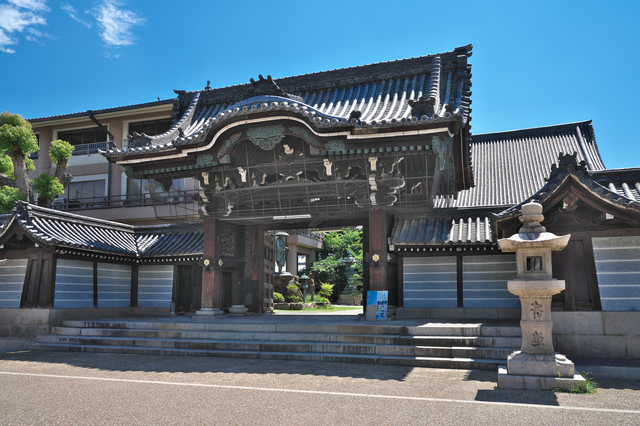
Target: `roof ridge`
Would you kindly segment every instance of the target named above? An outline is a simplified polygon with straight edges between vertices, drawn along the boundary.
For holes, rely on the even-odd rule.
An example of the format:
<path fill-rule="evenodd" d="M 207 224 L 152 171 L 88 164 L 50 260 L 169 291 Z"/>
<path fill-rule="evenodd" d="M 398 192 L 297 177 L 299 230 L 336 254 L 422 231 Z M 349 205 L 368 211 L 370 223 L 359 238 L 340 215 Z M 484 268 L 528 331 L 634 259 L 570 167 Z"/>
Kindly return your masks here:
<path fill-rule="evenodd" d="M 541 132 L 545 130 L 549 130 L 562 128 L 572 126 L 577 126 L 587 124 L 591 124 L 593 120 L 588 120 L 574 122 L 564 123 L 552 125 L 542 126 L 529 128 L 515 129 L 503 131 L 491 132 L 475 134 L 471 136 L 472 139 L 485 137 L 503 134 L 510 134 L 522 132 L 523 133 L 532 133 Z"/>
<path fill-rule="evenodd" d="M 111 112 L 115 112 L 120 110 L 124 110 L 140 108 L 171 103 L 178 98 L 167 98 L 167 99 L 155 101 L 133 104 L 115 107 L 106 108 L 95 110 L 89 110 L 72 113 L 38 117 L 30 118 L 26 120 L 31 123 L 59 119 L 72 118 L 77 117 L 100 114 Z"/>
<path fill-rule="evenodd" d="M 422 59 L 450 54 L 461 51 L 465 51 L 469 57 L 472 49 L 472 44 L 467 44 L 467 45 L 456 47 L 454 50 L 437 53 L 408 58 L 385 61 L 375 62 L 368 64 L 359 65 L 348 67 L 336 68 L 328 70 L 314 72 L 280 77 L 273 78 L 274 81 L 289 79 L 335 72 L 341 71 L 354 70 L 359 68 L 372 67 L 380 65 Z M 252 84 L 248 82 L 247 83 L 235 84 L 226 86 L 222 86 L 209 89 L 212 91 L 244 86 Z M 191 91 L 183 90 L 174 90 L 174 92 L 187 94 L 200 92 L 203 90 L 195 90 Z"/>
<path fill-rule="evenodd" d="M 15 213 L 19 210 L 30 210 L 34 212 L 39 213 L 50 218 L 58 218 L 71 219 L 83 224 L 90 224 L 100 226 L 115 228 L 121 228 L 118 230 L 134 232 L 136 228 L 132 225 L 124 224 L 123 223 L 99 219 L 87 216 L 83 216 L 75 214 L 52 209 L 39 206 L 22 201 L 17 201 L 16 204 Z"/>

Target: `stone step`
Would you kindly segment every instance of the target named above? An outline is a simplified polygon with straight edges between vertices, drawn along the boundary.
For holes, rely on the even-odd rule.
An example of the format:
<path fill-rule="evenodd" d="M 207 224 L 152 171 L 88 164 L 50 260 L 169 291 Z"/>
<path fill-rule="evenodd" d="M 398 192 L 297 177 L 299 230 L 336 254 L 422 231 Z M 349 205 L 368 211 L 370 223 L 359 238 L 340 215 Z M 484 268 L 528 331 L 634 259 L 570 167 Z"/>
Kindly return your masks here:
<path fill-rule="evenodd" d="M 103 346 L 130 346 L 184 349 L 238 351 L 289 352 L 307 352 L 353 354 L 435 357 L 492 358 L 500 358 L 505 359 L 518 348 L 449 347 L 415 346 L 384 344 L 345 343 L 316 341 L 297 342 L 293 341 L 230 340 L 172 338 L 142 337 L 75 336 L 44 335 L 37 338 L 37 343 Z"/>
<path fill-rule="evenodd" d="M 373 355 L 367 354 L 322 353 L 314 352 L 273 352 L 251 351 L 214 350 L 166 348 L 131 346 L 97 346 L 56 343 L 31 343 L 28 348 L 34 350 L 66 351 L 79 352 L 158 355 L 199 356 L 248 358 L 326 362 L 363 363 L 414 367 L 437 368 L 497 370 L 499 365 L 504 364 L 504 359 L 487 359 L 444 357 L 398 356 Z"/>
<path fill-rule="evenodd" d="M 420 346 L 443 346 L 447 347 L 454 346 L 498 347 L 521 347 L 521 337 L 483 337 L 471 336 L 467 337 L 459 336 L 400 336 L 394 340 L 394 343 L 399 345 Z"/>
<path fill-rule="evenodd" d="M 79 336 L 104 336 L 113 337 L 162 338 L 208 339 L 225 340 L 251 340 L 306 341 L 349 343 L 388 344 L 418 346 L 442 346 L 449 347 L 453 346 L 498 347 L 521 347 L 521 337 L 482 337 L 442 336 L 408 336 L 345 334 L 313 333 L 226 332 L 206 331 L 158 330 L 134 329 L 83 328 L 73 327 L 52 327 L 51 333 L 56 335 Z"/>
<path fill-rule="evenodd" d="M 516 325 L 451 324 L 447 323 L 430 323 L 425 325 L 413 327 L 386 325 L 365 325 L 316 324 L 282 323 L 271 324 L 249 323 L 199 322 L 143 321 L 72 320 L 66 320 L 62 322 L 62 327 L 73 328 L 128 329 L 163 330 L 168 331 L 219 331 L 253 333 L 316 333 L 394 335 L 481 337 L 520 337 L 520 328 Z"/>
<path fill-rule="evenodd" d="M 126 329 L 82 328 L 72 327 L 52 327 L 51 332 L 56 335 L 71 336 L 120 337 L 143 338 L 208 339 L 223 340 L 243 340 L 304 342 L 304 341 L 350 343 L 377 344 L 393 344 L 402 336 L 384 335 L 337 334 L 325 333 L 296 333 L 246 332 L 202 331 L 160 330 Z"/>

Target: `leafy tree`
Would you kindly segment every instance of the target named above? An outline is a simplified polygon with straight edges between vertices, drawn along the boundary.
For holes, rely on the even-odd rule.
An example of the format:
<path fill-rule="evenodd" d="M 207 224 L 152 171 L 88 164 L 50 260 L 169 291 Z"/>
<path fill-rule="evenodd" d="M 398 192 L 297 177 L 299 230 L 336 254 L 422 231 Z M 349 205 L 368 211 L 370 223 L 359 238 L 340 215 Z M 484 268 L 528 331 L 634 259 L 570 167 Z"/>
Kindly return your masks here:
<path fill-rule="evenodd" d="M 41 174 L 32 183 L 29 179 L 27 171 L 35 169 L 33 161 L 28 158 L 29 154 L 38 150 L 38 144 L 29 122 L 19 115 L 5 111 L 0 116 L 0 213 L 9 213 L 15 202 L 19 199 L 34 203 L 36 193 L 38 197 L 38 205 L 49 207 L 55 198 L 63 192 L 65 187 L 71 182 L 72 176 L 66 172 L 68 161 L 72 156 L 73 148 L 68 142 L 58 140 L 52 142 L 49 152 L 49 158 L 56 166 L 55 175 Z"/>
<path fill-rule="evenodd" d="M 314 272 L 316 280 L 322 282 L 337 283 L 343 276 L 346 266 L 342 260 L 348 257 L 352 257 L 356 260 L 351 267 L 357 273 L 362 274 L 362 254 L 363 250 L 362 241 L 362 230 L 354 228 L 345 228 L 341 231 L 326 233 L 323 239 L 323 249 L 318 252 L 318 258 L 309 269 L 310 272 Z"/>

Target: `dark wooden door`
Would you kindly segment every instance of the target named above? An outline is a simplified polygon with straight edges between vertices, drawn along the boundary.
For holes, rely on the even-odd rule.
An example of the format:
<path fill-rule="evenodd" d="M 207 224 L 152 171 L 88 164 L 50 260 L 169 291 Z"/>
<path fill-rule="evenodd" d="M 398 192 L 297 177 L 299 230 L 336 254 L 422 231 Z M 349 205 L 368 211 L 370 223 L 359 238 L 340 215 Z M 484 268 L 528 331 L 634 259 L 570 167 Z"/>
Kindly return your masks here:
<path fill-rule="evenodd" d="M 231 272 L 224 272 L 223 270 L 222 277 L 222 308 L 225 310 L 229 308 L 233 304 L 232 299 L 232 291 L 233 279 L 232 281 L 233 273 Z"/>
<path fill-rule="evenodd" d="M 198 266 L 184 265 L 178 266 L 178 289 L 176 305 L 176 312 L 188 313 L 196 311 L 201 308 L 202 276 L 202 268 Z"/>
<path fill-rule="evenodd" d="M 573 235 L 569 243 L 565 249 L 559 252 L 553 252 L 553 276 L 558 279 L 565 280 L 565 290 L 561 293 L 554 296 L 552 300 L 552 307 L 559 310 L 572 311 L 580 311 L 601 310 L 601 305 L 597 282 L 591 239 L 590 235 L 578 235 Z"/>

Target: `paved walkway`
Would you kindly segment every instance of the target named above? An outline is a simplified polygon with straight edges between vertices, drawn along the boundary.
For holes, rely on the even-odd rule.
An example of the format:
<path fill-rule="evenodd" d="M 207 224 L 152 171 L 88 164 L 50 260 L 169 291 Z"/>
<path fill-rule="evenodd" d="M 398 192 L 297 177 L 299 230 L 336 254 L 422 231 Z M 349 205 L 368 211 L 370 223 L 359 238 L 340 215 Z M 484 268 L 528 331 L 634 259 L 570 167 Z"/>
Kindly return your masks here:
<path fill-rule="evenodd" d="M 24 352 L 0 355 L 0 424 L 202 424 L 207 423 L 243 425 L 414 424 L 480 425 L 513 424 L 531 425 L 572 424 L 640 424 L 640 382 L 607 380 L 601 382 L 598 394 L 571 394 L 548 391 L 521 391 L 496 389 L 496 372 L 471 370 L 449 370 L 371 365 L 242 359 L 72 353 Z"/>

